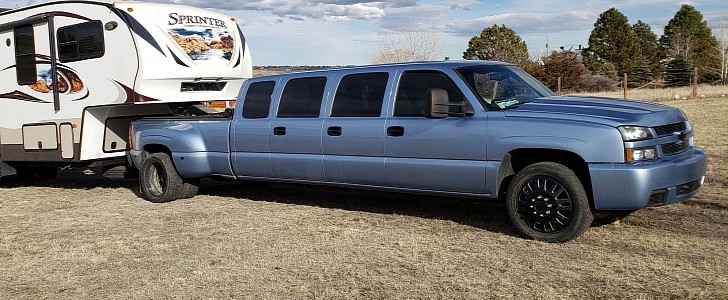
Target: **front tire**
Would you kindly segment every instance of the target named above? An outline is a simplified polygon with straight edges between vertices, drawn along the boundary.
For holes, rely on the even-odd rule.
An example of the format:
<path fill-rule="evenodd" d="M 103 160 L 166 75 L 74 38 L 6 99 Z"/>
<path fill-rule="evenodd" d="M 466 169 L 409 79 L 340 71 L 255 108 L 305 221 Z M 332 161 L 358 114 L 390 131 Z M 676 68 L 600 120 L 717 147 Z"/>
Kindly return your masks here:
<path fill-rule="evenodd" d="M 160 203 L 168 202 L 179 198 L 183 196 L 184 186 L 184 181 L 178 174 L 169 155 L 165 153 L 154 153 L 147 157 L 144 161 L 141 168 L 139 181 L 141 194 L 143 198 L 151 202 Z"/>
<path fill-rule="evenodd" d="M 566 242 L 578 237 L 590 227 L 594 217 L 591 211 L 587 195 L 579 179 L 572 170 L 560 164 L 551 162 L 540 162 L 526 167 L 515 175 L 509 186 L 506 199 L 508 215 L 515 227 L 523 234 L 533 239 L 548 242 Z"/>

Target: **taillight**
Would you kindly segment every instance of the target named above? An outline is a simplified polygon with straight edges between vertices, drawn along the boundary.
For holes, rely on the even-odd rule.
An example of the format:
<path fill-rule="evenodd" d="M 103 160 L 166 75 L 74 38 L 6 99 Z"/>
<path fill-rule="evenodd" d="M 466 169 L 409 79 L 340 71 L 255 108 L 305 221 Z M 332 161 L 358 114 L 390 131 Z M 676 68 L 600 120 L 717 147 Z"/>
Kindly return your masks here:
<path fill-rule="evenodd" d="M 128 130 L 128 143 L 129 149 L 133 149 L 132 134 L 132 124 L 130 124 Z"/>

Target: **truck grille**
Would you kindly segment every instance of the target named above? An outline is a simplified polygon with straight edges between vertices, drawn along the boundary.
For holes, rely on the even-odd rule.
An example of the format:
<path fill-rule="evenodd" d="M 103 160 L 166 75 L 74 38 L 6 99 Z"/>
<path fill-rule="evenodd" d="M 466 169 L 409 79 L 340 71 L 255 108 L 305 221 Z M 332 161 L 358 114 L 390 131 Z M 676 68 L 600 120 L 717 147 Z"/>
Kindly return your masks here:
<path fill-rule="evenodd" d="M 669 155 L 676 154 L 688 149 L 689 145 L 689 141 L 686 134 L 687 127 L 685 122 L 678 123 L 670 124 L 654 127 L 653 128 L 658 137 L 663 136 L 671 135 L 676 133 L 680 133 L 678 137 L 680 141 L 660 145 L 661 148 L 664 155 Z"/>
<path fill-rule="evenodd" d="M 680 122 L 682 123 L 677 123 L 665 125 L 654 127 L 655 133 L 659 136 L 667 135 L 671 134 L 675 132 L 682 132 L 686 130 L 686 126 L 684 122 Z"/>
<path fill-rule="evenodd" d="M 682 141 L 680 142 L 665 144 L 661 145 L 664 155 L 669 155 L 677 153 L 682 151 L 688 148 L 690 144 L 686 141 Z"/>

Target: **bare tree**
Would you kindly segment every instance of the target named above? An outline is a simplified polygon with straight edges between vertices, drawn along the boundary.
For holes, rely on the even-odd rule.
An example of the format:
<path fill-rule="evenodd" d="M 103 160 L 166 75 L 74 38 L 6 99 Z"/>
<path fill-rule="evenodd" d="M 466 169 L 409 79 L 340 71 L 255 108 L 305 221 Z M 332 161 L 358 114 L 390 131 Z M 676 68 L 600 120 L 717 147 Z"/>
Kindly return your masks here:
<path fill-rule="evenodd" d="M 721 82 L 724 84 L 728 83 L 728 16 L 726 16 L 727 12 L 722 12 L 723 17 L 719 23 L 719 26 L 716 31 L 716 36 L 718 40 L 719 44 L 718 44 L 720 55 L 721 61 L 720 74 Z"/>
<path fill-rule="evenodd" d="M 401 28 L 390 30 L 380 35 L 380 39 L 377 45 L 376 53 L 370 61 L 375 64 L 384 63 L 391 63 L 413 61 L 419 61 L 438 60 L 442 58 L 442 32 L 441 28 L 430 25 L 425 26 L 414 23 L 409 23 Z"/>

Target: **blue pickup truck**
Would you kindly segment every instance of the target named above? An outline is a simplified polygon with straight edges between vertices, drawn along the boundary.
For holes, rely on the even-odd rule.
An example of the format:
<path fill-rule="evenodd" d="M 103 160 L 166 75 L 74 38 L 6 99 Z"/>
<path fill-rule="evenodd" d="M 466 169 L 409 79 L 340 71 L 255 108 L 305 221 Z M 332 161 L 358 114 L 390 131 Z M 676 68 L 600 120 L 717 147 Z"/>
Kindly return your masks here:
<path fill-rule="evenodd" d="M 527 237 L 548 242 L 563 242 L 576 238 L 589 228 L 596 212 L 629 212 L 649 206 L 665 205 L 686 200 L 697 193 L 703 182 L 707 164 L 706 153 L 693 145 L 693 132 L 685 114 L 677 108 L 651 103 L 605 98 L 558 96 L 521 69 L 506 63 L 482 61 L 448 61 L 367 66 L 281 74 L 250 79 L 242 86 L 235 109 L 215 114 L 196 116 L 150 117 L 133 122 L 130 127 L 130 162 L 140 170 L 141 195 L 154 203 L 195 196 L 200 178 L 212 176 L 236 179 L 280 181 L 421 193 L 452 195 L 505 201 L 508 214 L 516 229 Z"/>

